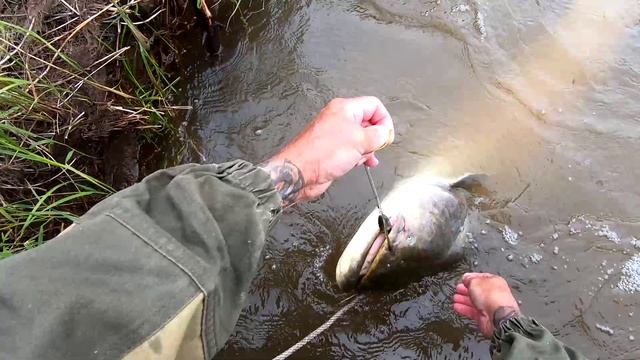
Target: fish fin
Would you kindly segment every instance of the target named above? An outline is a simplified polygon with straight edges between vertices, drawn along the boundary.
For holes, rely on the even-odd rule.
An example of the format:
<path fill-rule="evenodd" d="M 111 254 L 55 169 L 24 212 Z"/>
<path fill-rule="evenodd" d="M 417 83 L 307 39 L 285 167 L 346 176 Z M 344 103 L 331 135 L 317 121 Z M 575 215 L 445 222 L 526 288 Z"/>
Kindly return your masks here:
<path fill-rule="evenodd" d="M 486 183 L 488 182 L 489 176 L 485 174 L 467 174 L 450 183 L 450 188 L 458 188 L 463 189 L 470 193 L 475 194 L 489 193 Z"/>

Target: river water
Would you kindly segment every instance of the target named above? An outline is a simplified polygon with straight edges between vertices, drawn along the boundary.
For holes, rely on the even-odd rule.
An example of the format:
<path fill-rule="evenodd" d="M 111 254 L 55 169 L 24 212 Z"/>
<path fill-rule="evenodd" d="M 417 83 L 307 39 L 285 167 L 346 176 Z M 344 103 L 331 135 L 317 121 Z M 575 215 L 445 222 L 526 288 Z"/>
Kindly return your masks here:
<path fill-rule="evenodd" d="M 637 1 L 567 0 L 487 1 L 437 0 L 319 1 L 244 2 L 244 22 L 235 17 L 222 37 L 223 52 L 217 61 L 198 53 L 200 44 L 194 39 L 184 89 L 193 108 L 183 126 L 188 148 L 184 161 L 220 162 L 238 158 L 261 162 L 297 134 L 331 97 L 378 95 L 389 108 L 398 130 L 395 144 L 380 153 L 382 164 L 373 171 L 383 196 L 397 180 L 423 171 L 451 177 L 472 171 L 490 174 L 495 195 L 476 204 L 472 233 L 476 247 L 470 246 L 465 260 L 452 269 L 392 291 L 370 293 L 328 330 L 295 354 L 293 358 L 362 358 L 489 359 L 488 342 L 478 335 L 472 323 L 453 314 L 450 297 L 462 272 L 487 271 L 507 276 L 524 311 L 546 325 L 556 336 L 596 359 L 640 359 L 640 296 L 620 290 L 621 267 L 640 251 L 632 242 L 640 236 L 640 63 L 640 6 Z M 327 194 L 315 202 L 288 209 L 268 239 L 264 258 L 233 336 L 216 358 L 272 358 L 327 320 L 350 294 L 341 293 L 334 282 L 334 269 L 342 248 L 374 205 L 364 172 L 358 169 L 334 184 Z M 506 226 L 518 240 L 505 242 Z"/>

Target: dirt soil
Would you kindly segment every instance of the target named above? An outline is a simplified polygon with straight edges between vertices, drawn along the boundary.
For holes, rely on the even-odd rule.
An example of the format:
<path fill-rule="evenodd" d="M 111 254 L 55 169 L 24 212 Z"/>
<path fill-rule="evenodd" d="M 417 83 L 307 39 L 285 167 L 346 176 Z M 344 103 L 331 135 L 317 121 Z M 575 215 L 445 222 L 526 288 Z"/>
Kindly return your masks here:
<path fill-rule="evenodd" d="M 166 104 L 177 105 L 178 99 L 165 99 L 153 105 L 169 115 L 169 124 L 151 124 L 143 117 L 130 115 L 125 111 L 113 111 L 114 107 L 130 108 L 134 105 L 105 88 L 115 89 L 135 97 L 138 89 L 127 77 L 121 61 L 112 61 L 99 68 L 96 64 L 113 53 L 116 46 L 130 45 L 131 49 L 121 55 L 130 59 L 139 55 L 135 37 L 121 38 L 119 33 L 122 29 L 114 24 L 114 10 L 100 12 L 111 5 L 111 0 L 76 0 L 64 2 L 59 0 L 0 0 L 0 19 L 31 30 L 49 41 L 90 73 L 93 80 L 106 88 L 82 84 L 69 102 L 71 109 L 60 116 L 60 109 L 43 107 L 37 111 L 51 111 L 57 124 L 34 121 L 20 126 L 36 133 L 53 135 L 53 139 L 61 144 L 50 150 L 56 160 L 64 163 L 70 147 L 86 155 L 78 158 L 74 167 L 118 190 L 132 185 L 145 175 L 168 163 L 162 159 L 161 144 L 173 141 L 178 136 L 174 126 L 183 111 L 167 108 Z M 131 20 L 139 24 L 138 28 L 149 41 L 149 52 L 165 72 L 170 82 L 174 80 L 179 68 L 177 52 L 181 51 L 175 40 L 189 32 L 196 36 L 203 36 L 196 20 L 195 8 L 190 0 L 128 0 L 118 2 L 138 11 L 129 13 Z M 14 161 L 1 165 L 0 182 L 3 186 L 1 197 L 7 204 L 32 197 L 29 184 L 43 184 L 44 189 L 53 185 L 46 185 L 60 170 L 52 169 L 29 169 L 27 164 Z M 150 82 L 141 59 L 133 59 L 135 79 L 142 84 Z M 46 70 L 48 79 L 64 79 L 69 77 L 55 67 Z M 90 201 L 71 212 L 81 214 L 94 204 Z M 38 47 L 25 42 L 23 48 L 38 56 Z"/>
<path fill-rule="evenodd" d="M 122 101 L 108 91 L 92 86 L 82 86 L 78 92 L 77 100 L 72 100 L 76 114 L 82 114 L 82 120 L 69 133 L 56 133 L 56 140 L 61 142 L 88 155 L 93 160 L 84 164 L 88 173 L 120 189 L 133 184 L 139 177 L 140 150 L 147 145 L 146 158 L 151 153 L 147 147 L 158 139 L 159 135 L 167 134 L 162 131 L 153 134 L 151 138 L 141 129 L 149 125 L 142 118 L 126 116 L 121 112 L 109 111 L 113 101 Z M 70 30 L 65 24 L 77 16 L 81 18 L 73 22 L 74 26 L 82 20 L 87 20 L 99 10 L 110 4 L 109 0 L 76 0 L 70 4 L 78 15 L 59 0 L 0 1 L 0 18 L 31 29 L 45 38 L 51 37 L 51 32 L 62 33 Z M 184 0 L 163 1 L 159 0 L 144 0 L 138 3 L 142 21 L 164 5 L 163 14 L 155 18 L 152 27 L 157 31 L 150 31 L 150 27 L 139 27 L 151 42 L 150 52 L 170 75 L 177 69 L 175 44 L 171 44 L 172 37 L 185 31 L 194 31 L 194 18 L 193 11 Z M 116 41 L 116 29 L 112 26 L 107 29 L 109 12 L 87 22 L 61 50 L 87 70 L 113 51 L 105 45 Z M 114 61 L 92 73 L 93 80 L 107 87 L 119 89 L 126 93 L 135 95 L 135 90 L 124 74 L 120 62 Z M 136 70 L 138 81 L 146 81 L 146 74 L 140 65 Z M 64 129 L 74 119 L 70 116 L 56 125 Z M 61 149 L 60 154 L 53 155 L 66 156 L 66 149 Z"/>

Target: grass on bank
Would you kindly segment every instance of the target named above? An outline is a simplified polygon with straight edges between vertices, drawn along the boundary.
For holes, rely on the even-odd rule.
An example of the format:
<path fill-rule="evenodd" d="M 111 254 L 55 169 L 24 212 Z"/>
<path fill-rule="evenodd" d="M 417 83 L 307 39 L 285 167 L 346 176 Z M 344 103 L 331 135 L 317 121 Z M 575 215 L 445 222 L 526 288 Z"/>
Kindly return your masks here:
<path fill-rule="evenodd" d="M 150 39 L 143 33 L 154 33 L 149 22 L 132 20 L 138 17 L 138 1 L 115 1 L 88 12 L 74 9 L 48 28 L 32 22 L 27 26 L 19 25 L 18 17 L 0 20 L 0 259 L 38 245 L 61 231 L 97 201 L 113 192 L 113 188 L 91 175 L 97 171 L 90 165 L 97 160 L 73 148 L 70 139 L 80 137 L 90 142 L 96 127 L 107 126 L 117 129 L 152 129 L 156 131 L 168 128 L 172 110 L 167 100 L 176 90 L 150 52 Z M 90 28 L 100 30 L 97 40 L 103 50 L 94 63 L 84 66 L 69 53 L 72 48 L 82 44 L 80 37 L 91 33 Z M 91 124 L 97 118 L 88 116 L 89 111 L 109 113 L 110 124 Z M 105 80 L 104 72 L 119 69 L 123 79 L 113 84 Z"/>

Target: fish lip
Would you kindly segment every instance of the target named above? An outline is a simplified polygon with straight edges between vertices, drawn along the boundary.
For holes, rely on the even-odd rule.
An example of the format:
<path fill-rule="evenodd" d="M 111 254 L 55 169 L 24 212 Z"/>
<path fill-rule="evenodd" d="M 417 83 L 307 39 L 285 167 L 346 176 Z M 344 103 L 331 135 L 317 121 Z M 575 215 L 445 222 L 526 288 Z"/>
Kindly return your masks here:
<path fill-rule="evenodd" d="M 350 240 L 339 258 L 336 268 L 336 279 L 339 287 L 345 291 L 353 290 L 357 288 L 361 280 L 360 272 L 368 254 L 376 239 L 380 234 L 380 230 L 377 224 L 377 212 L 372 212 L 364 221 Z"/>
<path fill-rule="evenodd" d="M 336 269 L 336 278 L 338 285 L 342 290 L 346 291 L 358 289 L 367 278 L 373 275 L 372 270 L 374 270 L 381 257 L 390 252 L 389 248 L 377 223 L 378 214 L 372 212 L 349 242 L 343 252 L 338 262 Z M 405 231 L 405 222 L 403 216 L 397 215 L 390 218 L 391 226 L 391 230 L 389 233 L 389 242 L 393 243 L 394 239 L 402 232 Z"/>
<path fill-rule="evenodd" d="M 380 231 L 378 232 L 374 241 L 368 251 L 367 250 L 365 261 L 361 267 L 360 272 L 360 276 L 357 283 L 357 287 L 361 286 L 364 280 L 370 278 L 373 274 L 372 272 L 378 268 L 380 259 L 386 255 L 384 254 L 394 254 L 395 244 L 392 248 L 391 243 L 396 240 L 404 234 L 406 234 L 406 223 L 404 217 L 398 214 L 394 219 L 390 219 L 391 227 L 389 234 L 385 234 Z M 371 253 L 373 246 L 381 237 L 382 235 L 381 243 L 375 254 Z M 371 256 L 372 258 L 367 267 L 365 270 L 366 260 Z"/>
<path fill-rule="evenodd" d="M 373 241 L 366 252 L 364 254 L 364 260 L 359 270 L 360 275 L 356 283 L 356 287 L 359 287 L 363 279 L 369 276 L 372 270 L 372 266 L 380 253 L 384 251 L 388 251 L 385 238 L 385 234 L 379 231 L 376 235 Z M 380 245 L 376 246 L 377 242 Z"/>

